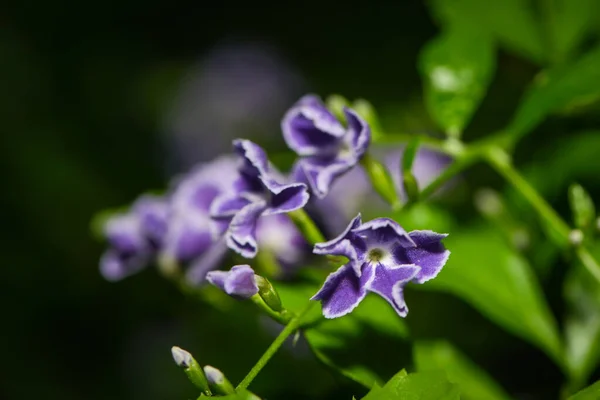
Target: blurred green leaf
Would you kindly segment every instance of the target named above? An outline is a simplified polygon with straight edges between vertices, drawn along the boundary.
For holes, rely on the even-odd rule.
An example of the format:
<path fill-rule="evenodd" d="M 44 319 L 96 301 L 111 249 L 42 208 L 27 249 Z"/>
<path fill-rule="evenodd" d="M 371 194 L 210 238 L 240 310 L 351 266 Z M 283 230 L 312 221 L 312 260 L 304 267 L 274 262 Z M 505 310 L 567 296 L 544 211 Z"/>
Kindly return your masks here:
<path fill-rule="evenodd" d="M 574 266 L 569 272 L 564 283 L 564 295 L 567 305 L 567 315 L 565 319 L 566 362 L 569 370 L 572 386 L 579 387 L 585 383 L 590 374 L 600 361 L 600 284 L 595 280 L 590 278 L 589 273 L 579 266 Z M 598 255 L 598 249 L 594 255 Z"/>
<path fill-rule="evenodd" d="M 460 389 L 462 399 L 483 400 L 502 400 L 510 398 L 498 384 L 483 370 L 462 354 L 450 344 L 445 342 L 434 342 L 430 343 L 422 342 L 416 342 L 413 348 L 414 359 L 416 367 L 419 372 L 434 370 L 443 370 L 447 373 L 449 381 L 458 385 Z"/>
<path fill-rule="evenodd" d="M 569 188 L 569 199 L 574 221 L 576 227 L 585 231 L 589 229 L 594 222 L 595 218 L 595 209 L 594 204 L 590 196 L 582 186 L 578 184 L 572 184 Z"/>
<path fill-rule="evenodd" d="M 512 121 L 507 129 L 511 136 L 515 139 L 522 137 L 532 130 L 550 114 L 562 108 L 570 107 L 575 103 L 595 100 L 600 96 L 600 47 L 599 45 L 573 63 L 550 71 L 542 77 L 528 90 L 520 104 Z"/>
<path fill-rule="evenodd" d="M 597 173 L 595 167 L 600 149 L 600 130 L 583 132 L 571 133 L 548 145 L 531 157 L 531 161 L 524 169 L 524 174 L 528 181 L 546 198 L 555 198 L 563 195 L 568 184 L 573 181 L 584 181 L 588 184 L 600 184 L 600 177 Z M 523 198 L 517 193 L 513 193 L 511 200 L 519 202 Z M 548 179 L 549 175 L 553 179 Z"/>
<path fill-rule="evenodd" d="M 597 0 L 554 0 L 550 1 L 545 1 L 544 16 L 547 24 L 551 42 L 552 57 L 559 61 L 567 59 L 576 49 L 589 32 L 594 23 L 594 15 L 596 15 L 598 8 L 598 4 Z"/>
<path fill-rule="evenodd" d="M 425 98 L 429 112 L 435 121 L 451 136 L 458 137 L 466 126 L 485 94 L 492 77 L 495 66 L 494 46 L 489 36 L 467 28 L 455 26 L 428 44 L 424 49 L 420 57 L 419 68 L 426 83 L 425 88 Z"/>
<path fill-rule="evenodd" d="M 595 382 L 595 383 L 572 396 L 567 399 L 569 400 L 598 400 L 600 397 L 600 381 Z"/>
<path fill-rule="evenodd" d="M 462 298 L 476 308 L 483 314 L 509 331 L 540 347 L 556 362 L 561 366 L 563 361 L 561 345 L 555 321 L 544 298 L 542 291 L 527 261 L 509 246 L 493 228 L 481 227 L 459 232 L 454 232 L 443 241 L 451 253 L 448 263 L 437 278 L 424 285 L 412 286 L 429 290 L 439 290 L 451 293 Z"/>
<path fill-rule="evenodd" d="M 431 0 L 430 4 L 434 16 L 441 21 L 445 27 L 452 26 L 474 27 L 478 32 L 474 35 L 489 34 L 505 48 L 532 60 L 537 63 L 543 62 L 545 51 L 539 24 L 535 17 L 530 0 L 490 0 L 486 1 L 474 0 Z"/>
<path fill-rule="evenodd" d="M 382 387 L 375 386 L 362 400 L 460 400 L 460 395 L 458 387 L 447 380 L 445 373 L 441 371 L 421 372 L 408 374 L 403 369 L 393 377 Z"/>
<path fill-rule="evenodd" d="M 386 375 L 409 363 L 410 359 L 410 346 L 405 340 L 408 334 L 404 322 L 389 305 L 384 299 L 374 295 L 368 295 L 352 313 L 341 318 L 325 320 L 318 324 L 307 329 L 304 334 L 310 346 L 318 358 L 327 365 L 337 370 L 347 377 L 370 389 L 376 383 L 382 384 Z M 381 361 L 390 360 L 392 364 Z"/>

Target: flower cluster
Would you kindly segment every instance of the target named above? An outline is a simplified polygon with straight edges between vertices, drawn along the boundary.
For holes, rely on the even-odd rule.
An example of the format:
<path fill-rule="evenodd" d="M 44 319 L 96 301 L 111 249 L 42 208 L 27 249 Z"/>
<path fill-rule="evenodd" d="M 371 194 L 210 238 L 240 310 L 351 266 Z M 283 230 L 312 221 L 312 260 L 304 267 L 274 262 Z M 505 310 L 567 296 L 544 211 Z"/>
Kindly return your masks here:
<path fill-rule="evenodd" d="M 436 276 L 447 260 L 449 254 L 440 241 L 446 236 L 429 231 L 406 232 L 394 220 L 379 218 L 363 224 L 359 214 L 338 238 L 322 243 L 303 235 L 287 214 L 304 208 L 313 196 L 312 209 L 321 207 L 321 215 L 333 215 L 336 202 L 325 202 L 334 182 L 354 168 L 366 154 L 372 138 L 368 123 L 352 109 L 343 108 L 344 124 L 314 95 L 302 97 L 286 114 L 281 125 L 285 142 L 298 156 L 290 174 L 281 173 L 269 160 L 265 151 L 257 144 L 245 139 L 233 140 L 233 155 L 223 156 L 209 163 L 200 165 L 175 181 L 163 196 L 141 196 L 127 213 L 115 215 L 105 223 L 105 233 L 110 245 L 101 262 L 101 271 L 107 279 L 116 280 L 131 274 L 155 261 L 166 272 L 185 267 L 187 280 L 194 285 L 207 280 L 232 296 L 240 298 L 255 298 L 258 292 L 266 303 L 278 305 L 278 298 L 272 287 L 248 265 L 238 265 L 227 272 L 215 270 L 229 249 L 246 258 L 254 258 L 259 252 L 266 252 L 282 267 L 297 266 L 307 253 L 309 239 L 313 241 L 315 254 L 346 257 L 349 261 L 326 279 L 323 286 L 311 299 L 322 301 L 324 317 L 333 318 L 347 314 L 355 308 L 369 291 L 385 298 L 402 317 L 408 310 L 403 298 L 403 288 L 409 282 L 422 283 Z"/>

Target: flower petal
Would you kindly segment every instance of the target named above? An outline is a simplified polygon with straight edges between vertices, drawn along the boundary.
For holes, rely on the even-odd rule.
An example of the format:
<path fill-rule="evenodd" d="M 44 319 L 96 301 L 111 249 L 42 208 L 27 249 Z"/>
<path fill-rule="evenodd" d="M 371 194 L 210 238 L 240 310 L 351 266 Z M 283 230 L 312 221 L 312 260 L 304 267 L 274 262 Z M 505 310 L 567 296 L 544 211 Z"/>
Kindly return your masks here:
<path fill-rule="evenodd" d="M 417 247 L 405 248 L 398 245 L 394 251 L 394 256 L 397 262 L 403 264 L 417 264 L 421 269 L 414 279 L 415 283 L 423 283 L 436 277 L 445 264 L 451 252 L 446 250 L 441 241 L 448 234 L 441 234 L 431 231 L 425 230 L 409 232 L 409 235 Z"/>
<path fill-rule="evenodd" d="M 193 285 L 198 285 L 203 282 L 206 277 L 208 271 L 215 269 L 222 260 L 227 252 L 228 248 L 224 239 L 215 242 L 199 257 L 194 260 L 189 267 L 186 273 L 186 280 Z"/>
<path fill-rule="evenodd" d="M 336 179 L 352 169 L 356 163 L 345 159 L 321 159 L 314 157 L 307 157 L 300 161 L 305 176 L 313 193 L 319 198 L 324 198 L 329 192 L 331 186 Z"/>
<path fill-rule="evenodd" d="M 392 243 L 396 242 L 405 247 L 416 247 L 415 243 L 409 235 L 398 223 L 391 219 L 387 218 L 377 218 L 363 224 L 359 227 L 353 230 L 352 232 L 360 236 L 369 243 L 379 244 Z"/>
<path fill-rule="evenodd" d="M 206 279 L 212 284 L 218 287 L 230 295 L 243 298 L 249 298 L 258 293 L 258 286 L 255 279 L 255 275 L 253 269 L 248 265 L 238 265 L 231 268 L 230 271 L 211 271 L 206 274 Z"/>
<path fill-rule="evenodd" d="M 211 222 L 208 217 L 191 211 L 188 215 L 179 215 L 170 222 L 163 246 L 162 251 L 170 257 L 178 261 L 183 262 L 189 261 L 199 256 L 207 250 L 213 244 L 213 236 L 210 227 Z"/>
<path fill-rule="evenodd" d="M 167 230 L 167 224 L 170 212 L 170 206 L 167 200 L 158 196 L 144 195 L 133 204 L 133 211 L 138 217 L 141 228 L 144 233 L 153 243 L 157 247 L 161 244 Z"/>
<path fill-rule="evenodd" d="M 308 244 L 296 226 L 286 214 L 278 214 L 277 215 L 263 216 L 259 219 L 257 230 L 257 238 L 261 251 L 266 251 L 274 255 L 284 268 L 295 266 L 308 254 L 309 246 Z"/>
<path fill-rule="evenodd" d="M 330 111 L 325 106 L 316 95 L 308 95 L 299 100 L 285 115 L 281 123 L 284 139 L 289 147 L 301 156 L 305 156 L 331 154 L 337 150 L 340 138 L 345 134 L 345 129 Z"/>
<path fill-rule="evenodd" d="M 233 146 L 236 153 L 240 156 L 243 161 L 241 168 L 241 172 L 251 177 L 258 177 L 269 171 L 271 168 L 266 152 L 258 145 L 250 140 L 242 139 L 237 139 L 233 141 Z"/>
<path fill-rule="evenodd" d="M 344 111 L 348 125 L 347 134 L 348 140 L 354 157 L 358 160 L 362 157 L 370 145 L 371 137 L 371 133 L 370 128 L 366 121 L 353 110 L 345 107 Z"/>
<path fill-rule="evenodd" d="M 366 249 L 363 241 L 359 238 L 352 234 L 352 230 L 355 229 L 361 225 L 361 214 L 359 213 L 349 224 L 343 232 L 335 238 L 329 241 L 321 243 L 316 243 L 313 250 L 313 254 L 326 255 L 339 255 L 344 256 L 351 260 L 360 261 Z"/>
<path fill-rule="evenodd" d="M 335 318 L 340 317 L 349 313 L 362 301 L 366 294 L 366 288 L 374 276 L 373 269 L 367 264 L 359 278 L 355 272 L 354 260 L 350 262 L 329 275 L 325 281 L 323 286 L 310 300 L 320 300 L 322 303 L 323 315 L 327 318 Z"/>
<path fill-rule="evenodd" d="M 405 317 L 409 311 L 403 297 L 403 286 L 416 276 L 419 271 L 419 267 L 415 265 L 402 265 L 391 267 L 385 266 L 382 264 L 377 264 L 375 267 L 374 277 L 367 286 L 367 290 L 377 293 L 389 302 L 401 317 Z"/>
<path fill-rule="evenodd" d="M 149 264 L 151 257 L 149 253 L 138 253 L 126 256 L 114 250 L 107 250 L 102 256 L 100 260 L 100 272 L 105 279 L 111 281 L 118 281 L 143 269 Z"/>
<path fill-rule="evenodd" d="M 266 202 L 262 201 L 257 201 L 246 206 L 233 217 L 226 235 L 227 246 L 244 257 L 249 258 L 255 257 L 258 251 L 258 247 L 256 237 L 256 229 L 258 220 L 263 213 L 267 208 Z"/>
<path fill-rule="evenodd" d="M 304 207 L 307 203 L 310 197 L 306 185 L 302 183 L 292 183 L 294 184 L 280 185 L 274 189 L 270 188 L 272 193 L 269 209 L 266 214 L 277 214 L 290 212 Z"/>
<path fill-rule="evenodd" d="M 227 193 L 219 196 L 213 201 L 210 207 L 210 217 L 216 219 L 229 219 L 251 202 L 250 200 L 236 193 Z"/>

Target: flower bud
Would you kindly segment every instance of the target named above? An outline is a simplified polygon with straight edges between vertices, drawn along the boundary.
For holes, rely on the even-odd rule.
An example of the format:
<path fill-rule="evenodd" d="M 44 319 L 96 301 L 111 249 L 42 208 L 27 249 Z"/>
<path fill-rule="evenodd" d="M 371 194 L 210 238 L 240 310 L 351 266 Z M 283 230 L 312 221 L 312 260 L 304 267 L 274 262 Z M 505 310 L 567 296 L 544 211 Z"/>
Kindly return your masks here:
<path fill-rule="evenodd" d="M 233 394 L 235 390 L 233 386 L 221 371 L 207 364 L 204 368 L 204 372 L 207 378 L 208 382 L 215 393 L 223 395 Z"/>
<path fill-rule="evenodd" d="M 258 286 L 259 290 L 259 294 L 262 299 L 273 311 L 280 312 L 283 310 L 282 304 L 279 295 L 275 289 L 269 281 L 265 278 L 261 276 L 255 275 L 256 282 Z"/>
<path fill-rule="evenodd" d="M 179 367 L 183 368 L 190 381 L 206 395 L 212 395 L 211 391 L 209 387 L 209 383 L 201 367 L 189 352 L 174 345 L 171 350 L 174 361 Z"/>
<path fill-rule="evenodd" d="M 361 163 L 365 170 L 375 191 L 387 202 L 394 207 L 399 205 L 398 195 L 397 194 L 394 183 L 389 173 L 383 164 L 373 158 L 368 153 L 361 159 Z"/>

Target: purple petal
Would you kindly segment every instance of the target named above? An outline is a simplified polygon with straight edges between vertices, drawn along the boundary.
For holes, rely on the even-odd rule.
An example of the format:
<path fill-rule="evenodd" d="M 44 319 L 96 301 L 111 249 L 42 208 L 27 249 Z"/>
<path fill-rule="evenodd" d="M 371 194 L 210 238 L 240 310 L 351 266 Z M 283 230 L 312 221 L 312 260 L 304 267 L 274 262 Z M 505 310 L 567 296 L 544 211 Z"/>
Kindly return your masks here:
<path fill-rule="evenodd" d="M 173 185 L 172 205 L 175 210 L 186 210 L 191 208 L 197 211 L 201 211 L 207 213 L 213 200 L 221 193 L 231 191 L 238 176 L 237 163 L 234 157 L 230 156 L 222 156 L 209 163 L 200 164 L 195 167 L 188 173 L 174 180 Z"/>
<path fill-rule="evenodd" d="M 198 285 L 203 282 L 206 276 L 207 272 L 217 268 L 218 264 L 222 261 L 228 249 L 223 238 L 219 241 L 215 242 L 199 257 L 195 259 L 189 267 L 186 273 L 186 280 L 193 285 Z"/>
<path fill-rule="evenodd" d="M 359 213 L 349 224 L 343 232 L 335 238 L 329 241 L 322 243 L 318 243 L 314 245 L 313 253 L 321 255 L 339 255 L 347 257 L 349 259 L 358 261 L 364 253 L 366 248 L 361 240 L 353 235 L 352 231 L 361 225 L 361 214 Z"/>
<path fill-rule="evenodd" d="M 125 253 L 133 253 L 143 251 L 147 246 L 147 242 L 138 216 L 132 213 L 113 216 L 107 220 L 104 226 L 104 232 L 108 241 L 111 246 L 120 252 Z"/>
<path fill-rule="evenodd" d="M 245 298 L 249 298 L 258 293 L 258 286 L 255 279 L 255 275 L 253 269 L 248 265 L 238 265 L 233 267 L 232 267 L 230 271 L 211 271 L 206 274 L 206 279 L 212 284 L 218 287 L 230 295 Z"/>
<path fill-rule="evenodd" d="M 230 219 L 238 212 L 250 203 L 250 200 L 236 193 L 227 193 L 219 196 L 213 201 L 210 207 L 210 214 L 211 218 L 220 219 Z"/>
<path fill-rule="evenodd" d="M 100 262 L 100 272 L 106 280 L 113 281 L 118 281 L 141 270 L 147 266 L 150 261 L 150 254 L 142 253 L 126 256 L 125 256 L 114 250 L 107 250 L 102 256 Z"/>
<path fill-rule="evenodd" d="M 367 290 L 377 293 L 389 302 L 401 317 L 405 317 L 409 312 L 403 297 L 403 286 L 416 276 L 419 271 L 419 267 L 414 265 L 401 265 L 391 268 L 378 263 L 375 268 L 374 279 L 371 280 L 367 286 Z"/>
<path fill-rule="evenodd" d="M 207 250 L 213 244 L 213 236 L 210 229 L 211 221 L 204 216 L 191 213 L 187 215 L 181 215 L 171 221 L 165 240 L 163 251 L 171 257 L 179 261 L 189 261 L 199 256 Z"/>
<path fill-rule="evenodd" d="M 366 288 L 374 277 L 373 268 L 366 264 L 360 277 L 356 275 L 355 271 L 356 267 L 351 262 L 339 268 L 337 271 L 330 274 L 325 281 L 323 286 L 310 300 L 320 300 L 322 303 L 323 315 L 327 318 L 335 318 L 340 317 L 349 313 L 362 301 L 366 294 Z"/>
<path fill-rule="evenodd" d="M 287 112 L 282 121 L 282 128 L 284 139 L 289 147 L 301 156 L 307 156 L 319 154 L 331 154 L 335 152 L 339 144 L 339 140 L 345 133 L 345 129 L 335 117 L 323 104 L 318 97 L 311 95 L 302 98 Z"/>
<path fill-rule="evenodd" d="M 167 223 L 170 211 L 169 203 L 164 198 L 156 196 L 144 195 L 133 204 L 133 212 L 139 217 L 141 228 L 146 236 L 150 239 L 157 245 L 161 243 L 167 230 Z"/>
<path fill-rule="evenodd" d="M 261 251 L 265 250 L 274 255 L 280 263 L 286 264 L 282 266 L 293 266 L 300 262 L 308 252 L 308 244 L 295 225 L 286 214 L 277 214 L 261 217 L 258 223 L 257 230 L 257 238 Z"/>
<path fill-rule="evenodd" d="M 397 242 L 406 247 L 415 247 L 415 244 L 408 234 L 398 223 L 391 219 L 387 218 L 377 218 L 363 224 L 359 227 L 351 231 L 360 236 L 370 244 L 381 244 Z"/>
<path fill-rule="evenodd" d="M 353 154 L 356 159 L 357 160 L 361 158 L 367 150 L 370 144 L 371 136 L 370 128 L 366 121 L 353 110 L 345 107 L 344 111 L 348 125 L 347 137 Z"/>
<path fill-rule="evenodd" d="M 241 139 L 237 139 L 233 141 L 233 146 L 236 153 L 242 158 L 243 162 L 241 169 L 242 173 L 252 176 L 260 176 L 271 169 L 266 152 L 258 145 L 249 140 Z"/>
<path fill-rule="evenodd" d="M 398 245 L 394 251 L 394 255 L 398 263 L 405 264 L 413 264 L 418 265 L 421 269 L 414 279 L 415 283 L 423 283 L 436 277 L 445 264 L 451 252 L 446 250 L 441 241 L 448 234 L 441 234 L 430 231 L 413 231 L 408 234 L 414 242 L 416 247 L 405 248 Z"/>
<path fill-rule="evenodd" d="M 233 250 L 237 252 L 244 257 L 249 258 L 255 257 L 258 250 L 256 235 L 256 228 L 258 220 L 267 207 L 266 203 L 262 201 L 249 204 L 235 215 L 231 222 L 228 230 L 226 234 L 227 245 Z"/>
<path fill-rule="evenodd" d="M 330 188 L 335 180 L 352 169 L 356 163 L 341 159 L 327 160 L 320 159 L 313 157 L 302 159 L 300 162 L 307 180 L 313 193 L 319 198 L 324 198 L 329 192 Z"/>
<path fill-rule="evenodd" d="M 277 214 L 290 212 L 304 207 L 310 198 L 306 185 L 301 183 L 295 183 L 293 184 L 281 185 L 276 190 L 272 191 L 273 195 L 272 194 L 268 212 L 265 214 Z"/>

